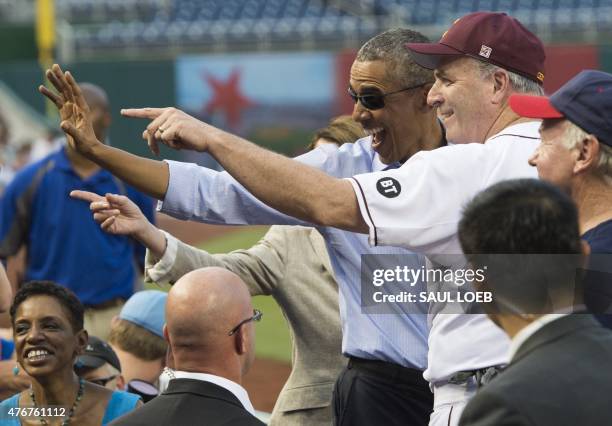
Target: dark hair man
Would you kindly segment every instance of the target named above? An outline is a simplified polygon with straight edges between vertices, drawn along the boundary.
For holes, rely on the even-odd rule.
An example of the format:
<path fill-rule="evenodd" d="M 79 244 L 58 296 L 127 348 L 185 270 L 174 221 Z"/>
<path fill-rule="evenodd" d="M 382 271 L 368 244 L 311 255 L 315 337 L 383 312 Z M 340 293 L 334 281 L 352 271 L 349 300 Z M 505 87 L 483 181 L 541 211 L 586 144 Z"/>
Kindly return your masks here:
<path fill-rule="evenodd" d="M 526 179 L 499 183 L 478 194 L 466 208 L 459 226 L 459 236 L 463 250 L 475 267 L 489 266 L 482 288 L 491 292 L 493 301 L 484 310 L 511 337 L 510 364 L 469 402 L 460 420 L 461 426 L 516 425 L 608 425 L 612 419 L 612 406 L 608 400 L 612 389 L 612 332 L 602 327 L 589 313 L 573 313 L 580 308 L 580 299 L 576 300 L 576 270 L 584 261 L 587 245 L 581 244 L 577 209 L 570 198 L 552 185 L 541 181 Z"/>

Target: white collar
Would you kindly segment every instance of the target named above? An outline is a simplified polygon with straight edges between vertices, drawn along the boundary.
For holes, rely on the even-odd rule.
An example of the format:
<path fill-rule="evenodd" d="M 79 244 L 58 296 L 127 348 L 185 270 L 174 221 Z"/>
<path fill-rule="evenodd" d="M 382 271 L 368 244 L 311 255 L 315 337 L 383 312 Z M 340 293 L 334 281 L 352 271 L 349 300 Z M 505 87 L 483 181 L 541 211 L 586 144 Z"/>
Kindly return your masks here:
<path fill-rule="evenodd" d="M 548 324 L 554 321 L 569 315 L 575 312 L 586 309 L 583 304 L 571 307 L 557 310 L 556 312 L 544 315 L 536 319 L 531 323 L 522 329 L 512 338 L 509 350 L 509 355 L 508 359 L 512 360 L 521 346 L 525 343 L 525 341 L 539 330 Z"/>
<path fill-rule="evenodd" d="M 541 119 L 536 121 L 529 121 L 511 125 L 503 129 L 496 134 L 486 139 L 485 143 L 495 139 L 500 136 L 509 135 L 521 136 L 523 137 L 534 138 L 534 134 L 537 135 L 537 139 L 539 139 L 539 135 L 538 130 L 541 123 Z"/>
<path fill-rule="evenodd" d="M 224 388 L 229 391 L 235 396 L 236 396 L 246 410 L 255 416 L 255 410 L 249 398 L 247 391 L 240 385 L 230 380 L 220 376 L 210 374 L 181 371 L 177 370 L 173 372 L 176 379 L 182 378 L 199 380 L 213 383 Z"/>
<path fill-rule="evenodd" d="M 378 153 L 374 152 L 374 156 L 372 162 L 372 171 L 376 172 L 384 170 L 388 165 L 382 162 Z"/>

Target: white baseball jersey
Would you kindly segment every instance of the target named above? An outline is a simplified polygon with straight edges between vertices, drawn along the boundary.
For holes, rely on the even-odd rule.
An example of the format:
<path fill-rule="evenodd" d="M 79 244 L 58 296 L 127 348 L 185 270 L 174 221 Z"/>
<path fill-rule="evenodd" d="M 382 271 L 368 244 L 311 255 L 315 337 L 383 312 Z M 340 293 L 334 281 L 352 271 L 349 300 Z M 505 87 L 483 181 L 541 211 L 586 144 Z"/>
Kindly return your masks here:
<path fill-rule="evenodd" d="M 499 181 L 517 178 L 537 178 L 537 170 L 528 164 L 528 159 L 540 142 L 538 131 L 540 122 L 529 122 L 510 126 L 487 140 L 485 144 L 471 144 L 455 145 L 417 153 L 398 169 L 359 175 L 350 179 L 357 197 L 362 215 L 369 228 L 369 244 L 401 246 L 423 254 L 462 253 L 456 231 L 463 207 L 480 191 Z M 429 341 L 428 368 L 423 376 L 432 383 L 443 382 L 459 371 L 472 370 L 507 363 L 510 342 L 507 336 L 483 314 L 437 314 L 431 321 Z"/>

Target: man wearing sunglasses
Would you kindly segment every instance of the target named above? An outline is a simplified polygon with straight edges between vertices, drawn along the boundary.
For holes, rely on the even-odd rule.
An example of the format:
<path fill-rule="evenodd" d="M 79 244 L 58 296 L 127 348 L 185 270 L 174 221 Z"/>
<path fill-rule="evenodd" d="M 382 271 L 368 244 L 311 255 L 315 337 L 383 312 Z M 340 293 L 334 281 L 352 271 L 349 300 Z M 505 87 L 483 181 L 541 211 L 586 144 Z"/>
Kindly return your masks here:
<path fill-rule="evenodd" d="M 340 375 L 334 391 L 334 410 L 337 424 L 366 425 L 384 423 L 388 425 L 423 425 L 428 423 L 433 401 L 430 389 L 422 374 L 427 366 L 427 305 L 423 303 L 407 307 L 397 304 L 387 314 L 369 314 L 361 309 L 361 256 L 365 254 L 386 254 L 403 255 L 413 268 L 421 268 L 424 258 L 404 249 L 388 247 L 370 247 L 366 236 L 329 227 L 317 228 L 325 238 L 340 291 L 340 308 L 343 332 L 342 352 L 349 358 L 349 365 Z M 444 133 L 433 108 L 426 103 L 427 92 L 433 82 L 432 73 L 416 64 L 405 49 L 405 43 L 428 41 L 420 34 L 404 28 L 385 32 L 369 40 L 359 51 L 350 71 L 349 93 L 355 101 L 353 117 L 370 136 L 339 148 L 326 145 L 296 159 L 300 162 L 313 166 L 332 176 L 347 177 L 357 174 L 396 168 L 418 151 L 433 149 L 446 144 Z M 74 134 L 78 149 L 133 185 L 164 201 L 162 211 L 183 219 L 195 219 L 211 223 L 242 224 L 309 224 L 284 215 L 260 202 L 227 173 L 176 162 L 163 163 L 134 156 L 113 148 L 105 152 L 98 151 L 98 143 L 82 134 Z M 54 98 L 55 105 L 63 109 L 63 98 Z M 271 186 L 281 182 L 277 177 L 270 177 Z M 70 86 L 58 85 L 58 90 L 65 92 Z M 57 67 L 54 72 L 62 80 L 61 70 Z M 250 159 L 243 158 L 243 166 L 250 165 Z M 95 153 L 89 148 L 95 145 Z"/>
<path fill-rule="evenodd" d="M 86 380 L 112 390 L 125 390 L 125 382 L 121 372 L 121 364 L 116 354 L 110 345 L 106 342 L 94 336 L 89 336 L 88 343 L 83 354 L 79 356 L 75 365 L 75 372 L 81 377 Z"/>
<path fill-rule="evenodd" d="M 250 294 L 245 283 L 234 273 L 218 267 L 209 267 L 195 270 L 181 277 L 168 292 L 164 335 L 171 349 L 173 364 L 173 377 L 165 392 L 112 424 L 118 426 L 173 425 L 191 425 L 204 424 L 212 426 L 218 425 L 257 426 L 264 424 L 255 417 L 255 412 L 247 392 L 242 386 L 243 377 L 248 371 L 254 359 L 255 337 L 254 322 L 261 319 L 262 313 L 252 307 Z"/>
<path fill-rule="evenodd" d="M 539 143 L 538 122 L 520 117 L 509 108 L 508 99 L 513 92 L 539 94 L 544 77 L 544 50 L 541 41 L 514 19 L 502 13 L 476 12 L 457 20 L 438 43 L 407 43 L 411 53 L 419 64 L 435 70 L 436 82 L 429 92 L 427 108 L 437 107 L 438 115 L 446 127 L 449 140 L 461 144 L 413 155 L 398 169 L 362 174 L 346 180 L 333 178 L 315 169 L 262 149 L 239 138 L 201 122 L 176 109 L 146 109 L 125 111 L 124 115 L 151 119 L 145 135 L 152 144 L 162 142 L 174 147 L 208 152 L 214 157 L 255 196 L 270 206 L 290 215 L 327 227 L 332 226 L 356 232 L 368 233 L 373 246 L 400 246 L 425 254 L 461 253 L 456 234 L 462 208 L 478 191 L 501 180 L 537 176 L 526 162 Z M 509 339 L 483 314 L 452 313 L 433 316 L 429 342 L 429 364 L 425 376 L 430 382 L 435 394 L 434 412 L 431 419 L 432 425 L 456 425 L 463 408 L 478 387 L 508 360 Z M 383 159 L 389 146 L 389 129 L 376 127 L 388 117 L 372 111 L 360 118 L 361 100 L 355 108 L 357 117 L 373 135 L 372 145 Z M 102 164 L 111 163 L 117 156 L 66 122 L 63 128 L 79 139 L 83 150 Z M 192 217 L 200 213 L 191 199 L 175 200 L 175 196 L 181 192 L 171 178 L 163 208 Z M 365 95 L 375 88 L 381 94 L 400 91 L 403 87 L 382 90 L 370 83 L 372 69 L 361 73 L 356 61 L 351 72 L 351 87 L 356 95 Z M 126 179 L 135 168 L 126 165 L 123 171 L 117 166 L 112 170 Z M 393 96 L 404 96 L 408 91 L 385 96 L 385 113 Z M 357 348 L 367 345 L 375 335 L 367 335 L 357 344 Z M 199 188 L 195 185 L 187 194 L 197 193 Z M 180 184 L 190 187 L 185 178 Z"/>

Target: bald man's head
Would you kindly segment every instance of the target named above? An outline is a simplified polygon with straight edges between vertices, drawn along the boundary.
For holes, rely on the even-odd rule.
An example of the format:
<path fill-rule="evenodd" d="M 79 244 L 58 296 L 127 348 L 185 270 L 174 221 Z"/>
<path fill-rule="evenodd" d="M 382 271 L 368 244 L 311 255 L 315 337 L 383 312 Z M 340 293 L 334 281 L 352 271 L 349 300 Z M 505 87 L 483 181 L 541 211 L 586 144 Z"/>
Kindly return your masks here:
<path fill-rule="evenodd" d="M 80 83 L 79 86 L 90 109 L 92 116 L 92 123 L 96 136 L 101 142 L 105 142 L 109 126 L 110 128 L 111 121 L 110 106 L 107 94 L 101 87 L 91 83 Z"/>
<path fill-rule="evenodd" d="M 242 375 L 252 363 L 254 343 L 253 323 L 246 323 L 233 335 L 229 337 L 228 332 L 242 321 L 253 315 L 250 294 L 244 282 L 235 274 L 222 268 L 210 267 L 193 271 L 180 278 L 169 292 L 166 309 L 166 323 L 168 336 L 177 368 L 182 369 L 181 363 L 191 364 L 195 360 L 201 364 L 210 365 L 223 364 L 227 367 L 239 367 Z"/>

